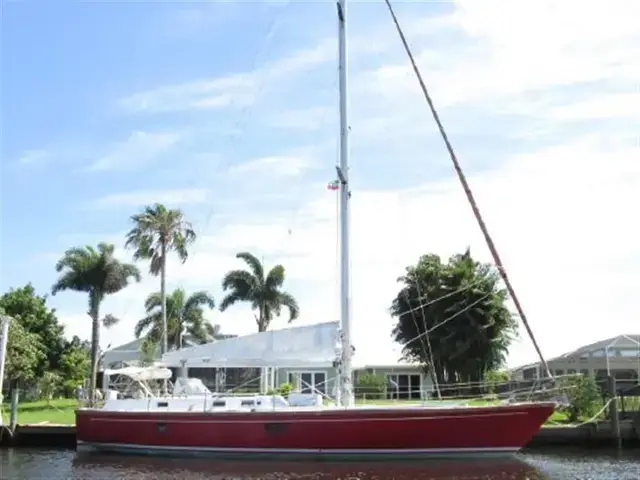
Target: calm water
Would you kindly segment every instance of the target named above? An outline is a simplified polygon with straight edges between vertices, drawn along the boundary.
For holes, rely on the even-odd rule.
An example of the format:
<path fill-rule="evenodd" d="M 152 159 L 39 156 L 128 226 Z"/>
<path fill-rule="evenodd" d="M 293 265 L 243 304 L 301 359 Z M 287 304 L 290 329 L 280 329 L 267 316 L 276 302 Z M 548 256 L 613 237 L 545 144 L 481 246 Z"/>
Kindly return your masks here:
<path fill-rule="evenodd" d="M 471 480 L 507 479 L 512 480 L 640 480 L 640 450 L 628 452 L 619 455 L 580 451 L 548 454 L 526 454 L 510 460 L 495 460 L 439 461 L 399 463 L 346 463 L 328 462 L 316 463 L 264 461 L 219 461 L 208 459 L 177 459 L 125 456 L 77 454 L 68 450 L 15 449 L 11 450 L 0 450 L 0 479 L 5 480 L 64 480 L 79 479 L 173 480 L 177 478 L 187 480 L 205 479 L 222 480 L 253 480 L 257 479 L 272 480 L 296 479 L 315 480 L 383 480 L 387 479 L 402 480 L 440 479 Z"/>

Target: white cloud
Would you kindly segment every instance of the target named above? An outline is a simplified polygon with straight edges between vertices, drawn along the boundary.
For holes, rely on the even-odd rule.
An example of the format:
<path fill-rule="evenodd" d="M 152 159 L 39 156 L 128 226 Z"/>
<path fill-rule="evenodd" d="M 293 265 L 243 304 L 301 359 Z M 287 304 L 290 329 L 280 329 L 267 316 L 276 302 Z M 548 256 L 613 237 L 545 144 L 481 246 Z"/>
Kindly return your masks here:
<path fill-rule="evenodd" d="M 310 158 L 299 156 L 271 156 L 267 157 L 262 157 L 254 159 L 233 166 L 228 170 L 232 175 L 241 174 L 265 174 L 270 177 L 294 177 L 298 176 L 308 169 L 313 167 L 313 162 Z"/>
<path fill-rule="evenodd" d="M 624 118 L 635 119 L 640 125 L 640 121 L 638 118 L 640 110 L 640 84 L 636 92 L 624 93 L 613 93 L 600 96 L 596 96 L 587 100 L 582 100 L 570 105 L 565 105 L 553 108 L 548 111 L 548 117 L 559 120 L 577 120 L 582 121 L 612 118 Z"/>
<path fill-rule="evenodd" d="M 89 169 L 93 171 L 99 171 L 119 169 L 128 169 L 144 165 L 159 155 L 165 152 L 177 144 L 182 138 L 181 134 L 174 132 L 153 132 L 135 131 L 126 140 L 119 143 L 112 147 L 108 153 L 100 158 L 90 165 Z"/>
<path fill-rule="evenodd" d="M 640 204 L 640 150 L 632 122 L 613 130 L 589 122 L 598 119 L 633 119 L 639 73 L 640 43 L 636 26 L 638 2 L 623 0 L 606 4 L 591 3 L 458 2 L 453 13 L 433 22 L 440 29 L 453 29 L 466 40 L 437 46 L 438 50 L 428 50 L 423 42 L 414 41 L 437 106 L 461 106 L 482 114 L 468 128 L 494 127 L 498 136 L 465 150 L 494 159 L 490 167 L 469 174 L 470 183 L 544 353 L 552 356 L 597 339 L 633 331 L 640 303 L 634 289 L 640 282 L 639 230 L 633 216 L 633 206 Z M 395 278 L 422 253 L 433 252 L 448 256 L 471 246 L 473 255 L 489 261 L 487 250 L 460 186 L 453 178 L 427 181 L 424 176 L 404 178 L 401 184 L 413 183 L 413 188 L 370 187 L 362 180 L 369 165 L 356 150 L 353 158 L 363 167 L 353 172 L 352 251 L 354 332 L 359 361 L 385 363 L 396 359 L 389 336 L 392 324 L 387 311 L 396 290 Z M 335 194 L 304 184 L 308 191 L 295 214 L 260 212 L 260 221 L 239 214 L 217 225 L 195 225 L 203 231 L 189 261 L 181 266 L 173 259 L 169 269 L 170 286 L 212 290 L 220 301 L 220 279 L 226 271 L 239 265 L 232 255 L 246 249 L 264 257 L 266 264 L 281 262 L 287 267 L 288 287 L 299 299 L 302 309 L 301 324 L 337 318 L 337 230 Z M 415 80 L 404 59 L 370 70 L 352 73 L 353 146 L 379 141 L 379 155 L 397 157 L 398 141 L 385 143 L 386 139 L 402 138 L 403 165 L 411 163 L 415 171 L 449 167 L 447 157 L 424 146 L 424 137 L 436 134 Z M 157 280 L 151 279 L 108 300 L 104 310 L 128 319 L 105 336 L 105 342 L 128 339 L 141 310 L 143 294 L 157 288 Z M 256 329 L 251 314 L 244 308 L 212 316 L 228 332 L 245 333 Z M 323 61 L 330 49 L 321 45 L 315 57 L 282 61 L 291 73 Z M 273 164 L 283 165 L 297 156 L 273 156 L 256 163 L 255 177 L 280 171 Z M 536 357 L 523 330 L 523 339 L 511 350 L 511 363 L 520 363 Z M 532 120 L 557 136 L 551 140 L 536 132 L 523 135 Z M 403 174 L 392 165 L 375 177 L 381 184 Z M 564 127 L 575 119 L 585 124 L 577 135 Z M 506 126 L 501 115 L 515 112 L 522 116 Z M 516 131 L 523 142 L 516 146 L 504 141 Z M 329 170 L 334 158 L 323 158 Z"/>
<path fill-rule="evenodd" d="M 206 189 L 198 188 L 184 189 L 150 190 L 116 194 L 112 194 L 99 198 L 90 204 L 88 208 L 94 208 L 135 207 L 147 205 L 154 203 L 159 203 L 175 205 L 181 205 L 201 203 L 207 201 L 209 192 Z"/>
<path fill-rule="evenodd" d="M 640 33 L 633 20 L 640 15 L 640 4 L 631 0 L 619 0 L 607 5 L 596 2 L 520 2 L 516 5 L 507 1 L 497 0 L 482 3 L 460 0 L 448 24 L 467 38 L 465 42 L 434 46 L 416 43 L 414 53 L 438 106 L 442 107 L 470 103 L 481 103 L 492 110 L 509 111 L 518 110 L 519 105 L 501 104 L 506 100 L 513 102 L 521 101 L 524 94 L 536 94 L 536 101 L 542 101 L 549 88 L 578 86 L 592 82 L 610 81 L 637 94 L 640 80 L 640 67 L 636 60 L 640 43 Z M 404 55 L 394 64 L 384 65 L 375 70 L 365 72 L 355 81 L 365 93 L 406 108 L 416 104 L 421 94 L 410 66 Z M 589 94 L 595 98 L 605 93 L 594 89 Z M 562 92 L 568 96 L 573 92 Z"/>
<path fill-rule="evenodd" d="M 227 75 L 219 78 L 208 79 L 174 85 L 165 86 L 131 95 L 120 100 L 119 104 L 125 110 L 131 112 L 172 112 L 184 110 L 203 110 L 224 108 L 232 106 L 238 108 L 253 104 L 259 92 L 270 82 L 279 82 L 293 78 L 294 76 L 326 62 L 334 58 L 333 42 L 327 41 L 307 49 L 302 49 L 252 72 Z"/>
<path fill-rule="evenodd" d="M 293 80 L 317 67 L 336 61 L 337 43 L 335 35 L 319 41 L 315 46 L 297 49 L 281 58 L 259 67 L 252 71 L 226 75 L 216 78 L 211 78 L 163 86 L 129 95 L 119 100 L 118 105 L 125 111 L 132 113 L 163 113 L 190 110 L 207 110 L 229 108 L 244 108 L 256 102 L 258 96 L 270 86 Z M 349 53 L 354 56 L 376 55 L 388 50 L 395 39 L 393 32 L 385 26 L 353 34 L 349 40 Z M 432 33 L 447 26 L 450 21 L 449 17 L 422 17 L 410 19 L 406 26 L 406 31 L 420 39 L 427 32 Z M 182 13 L 189 22 L 193 22 L 196 16 L 200 18 L 199 23 L 206 16 L 197 10 L 192 9 Z M 273 28 L 261 46 L 260 53 L 270 49 L 273 33 Z M 287 124 L 292 120 L 285 115 L 279 120 Z M 262 56 L 257 54 L 254 60 Z"/>

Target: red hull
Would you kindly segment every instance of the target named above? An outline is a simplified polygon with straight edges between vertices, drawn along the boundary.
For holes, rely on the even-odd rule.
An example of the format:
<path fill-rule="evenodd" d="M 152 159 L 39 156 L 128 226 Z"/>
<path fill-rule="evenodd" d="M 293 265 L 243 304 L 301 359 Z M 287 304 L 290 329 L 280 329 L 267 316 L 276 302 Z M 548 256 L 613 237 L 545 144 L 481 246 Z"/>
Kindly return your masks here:
<path fill-rule="evenodd" d="M 126 412 L 95 410 L 77 410 L 76 415 L 78 443 L 105 450 L 124 451 L 198 453 L 328 454 L 345 455 L 507 453 L 515 452 L 527 444 L 554 411 L 554 404 L 523 404 L 490 407 L 442 408 L 331 409 L 315 411 L 227 412 L 206 413 L 202 412 Z"/>

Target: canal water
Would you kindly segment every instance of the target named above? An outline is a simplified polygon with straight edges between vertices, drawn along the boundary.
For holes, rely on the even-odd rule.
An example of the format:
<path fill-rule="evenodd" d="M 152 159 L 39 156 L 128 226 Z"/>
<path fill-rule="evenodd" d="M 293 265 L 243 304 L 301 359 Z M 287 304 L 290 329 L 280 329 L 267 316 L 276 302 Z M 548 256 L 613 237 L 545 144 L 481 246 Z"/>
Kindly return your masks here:
<path fill-rule="evenodd" d="M 20 449 L 0 450 L 0 480 L 85 480 L 89 479 L 156 480 L 198 480 L 202 479 L 219 480 L 391 480 L 552 480 L 640 480 L 640 449 L 619 454 L 596 451 L 571 451 L 548 453 L 528 453 L 506 460 L 456 460 L 352 463 L 348 462 L 290 462 L 243 460 L 226 461 L 209 459 L 178 459 L 88 454 L 78 454 L 70 450 Z"/>

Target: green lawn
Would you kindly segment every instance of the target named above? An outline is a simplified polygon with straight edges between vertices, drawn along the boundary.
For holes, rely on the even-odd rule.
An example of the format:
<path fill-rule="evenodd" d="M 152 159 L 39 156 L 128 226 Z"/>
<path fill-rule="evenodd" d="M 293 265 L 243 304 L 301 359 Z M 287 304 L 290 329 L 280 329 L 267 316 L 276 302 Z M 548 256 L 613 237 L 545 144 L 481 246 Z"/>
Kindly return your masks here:
<path fill-rule="evenodd" d="M 52 400 L 48 405 L 46 401 L 26 402 L 19 404 L 18 411 L 18 424 L 39 424 L 43 423 L 58 424 L 75 424 L 75 416 L 74 412 L 78 405 L 78 401 L 74 399 L 60 399 L 56 400 Z M 365 405 L 420 405 L 420 401 L 376 400 L 369 400 L 367 401 L 357 400 L 356 404 Z M 567 417 L 565 413 L 556 411 L 547 423 L 548 425 L 561 424 L 567 425 Z M 472 400 L 464 403 L 471 405 L 482 406 L 496 404 L 497 402 L 482 400 Z M 9 419 L 9 404 L 3 404 L 2 413 L 4 421 L 8 423 Z"/>
<path fill-rule="evenodd" d="M 74 399 L 59 399 L 51 401 L 48 405 L 45 401 L 28 402 L 20 403 L 18 407 L 17 424 L 37 424 L 41 423 L 60 424 L 75 424 L 75 410 L 78 406 L 78 401 Z M 2 413 L 4 421 L 8 423 L 10 411 L 10 405 L 6 403 L 2 405 Z"/>

